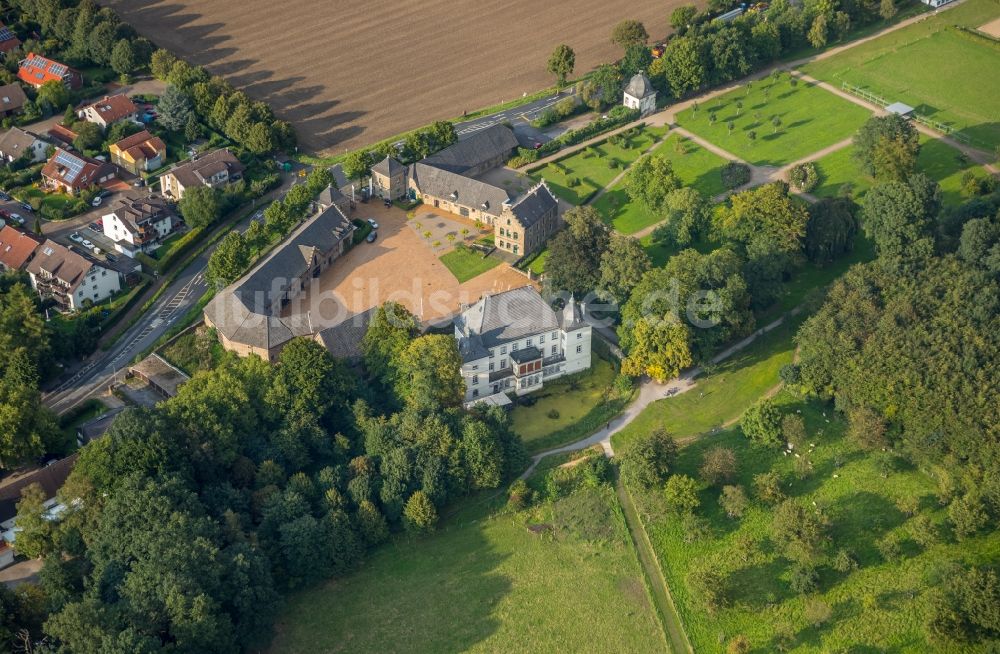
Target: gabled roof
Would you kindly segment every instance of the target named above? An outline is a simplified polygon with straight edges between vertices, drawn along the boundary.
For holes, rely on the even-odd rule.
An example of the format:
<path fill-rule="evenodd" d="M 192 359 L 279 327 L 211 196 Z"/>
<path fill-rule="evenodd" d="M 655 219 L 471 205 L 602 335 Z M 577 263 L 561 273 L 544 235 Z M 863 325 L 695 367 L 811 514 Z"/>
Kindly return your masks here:
<path fill-rule="evenodd" d="M 373 307 L 362 313 L 354 315 L 335 325 L 323 329 L 316 334 L 315 339 L 327 349 L 333 357 L 342 359 L 355 360 L 362 358 L 361 343 L 368 329 L 372 317 L 379 307 Z"/>
<path fill-rule="evenodd" d="M 519 146 L 512 130 L 506 126 L 498 123 L 476 133 L 455 143 L 439 152 L 424 159 L 422 163 L 460 174 L 500 156 L 506 156 Z"/>
<path fill-rule="evenodd" d="M 633 97 L 641 99 L 649 95 L 655 94 L 656 92 L 649 79 L 641 70 L 637 74 L 632 77 L 624 92 Z"/>
<path fill-rule="evenodd" d="M 487 183 L 423 163 L 419 162 L 412 166 L 411 177 L 421 193 L 453 201 L 465 206 L 477 208 L 493 216 L 499 216 L 505 203 L 510 202 L 508 191 Z"/>
<path fill-rule="evenodd" d="M 114 209 L 113 213 L 124 225 L 128 230 L 134 234 L 138 232 L 140 226 L 144 226 L 151 222 L 156 222 L 172 216 L 169 206 L 163 198 L 155 195 L 151 195 L 143 197 L 125 197 L 120 200 L 118 206 Z"/>
<path fill-rule="evenodd" d="M 75 188 L 83 189 L 96 184 L 98 180 L 109 166 L 106 162 L 92 159 L 83 155 L 58 148 L 42 169 L 42 176 L 56 180 Z"/>
<path fill-rule="evenodd" d="M 0 229 L 0 264 L 10 270 L 19 270 L 26 264 L 43 240 L 33 235 L 8 225 Z"/>
<path fill-rule="evenodd" d="M 519 198 L 511 205 L 510 210 L 517 218 L 520 223 L 526 228 L 530 227 L 550 212 L 558 209 L 558 201 L 543 180 Z"/>
<path fill-rule="evenodd" d="M 378 173 L 385 176 L 390 177 L 405 171 L 406 167 L 398 161 L 390 156 L 386 156 L 384 159 L 373 165 L 371 169 L 373 173 Z"/>
<path fill-rule="evenodd" d="M 456 325 L 463 337 L 488 349 L 507 342 L 536 334 L 558 329 L 560 325 L 556 313 L 532 286 L 525 286 L 498 293 L 485 295 L 477 302 L 465 308 L 456 320 Z"/>
<path fill-rule="evenodd" d="M 1 86 L 0 87 L 0 111 L 10 111 L 19 109 L 27 102 L 27 98 L 20 84 L 15 83 Z M 0 44 L 4 43 L 0 40 Z"/>
<path fill-rule="evenodd" d="M 72 470 L 79 453 L 75 453 L 50 465 L 22 473 L 12 475 L 6 479 L 0 487 L 0 522 L 4 522 L 16 516 L 16 505 L 20 502 L 23 489 L 34 483 L 40 484 L 48 500 L 54 497 L 65 482 Z"/>
<path fill-rule="evenodd" d="M 206 307 L 205 314 L 214 323 L 217 330 L 229 340 L 254 347 L 271 349 L 295 337 L 312 334 L 313 330 L 307 317 L 296 315 L 282 317 L 268 314 L 270 307 L 283 293 L 288 281 L 301 277 L 313 263 L 314 256 L 334 249 L 340 242 L 353 234 L 354 227 L 337 205 L 331 205 L 305 222 L 281 245 L 243 277 L 216 295 Z M 286 283 L 275 286 L 275 280 Z"/>
<path fill-rule="evenodd" d="M 62 81 L 74 70 L 64 64 L 30 52 L 27 57 L 19 63 L 18 77 L 27 83 L 34 85 L 40 85 L 50 81 Z"/>
<path fill-rule="evenodd" d="M 133 160 L 144 159 L 149 159 L 166 150 L 166 145 L 160 137 L 152 135 L 147 129 L 127 137 L 116 143 L 111 146 L 122 152 L 128 153 Z"/>
<path fill-rule="evenodd" d="M 0 23 L 0 52 L 7 52 L 21 45 L 21 41 L 16 36 L 10 29 L 10 28 Z"/>
<path fill-rule="evenodd" d="M 204 184 L 208 178 L 224 170 L 228 170 L 230 176 L 242 172 L 244 167 L 237 157 L 227 149 L 219 149 L 182 164 L 176 166 L 166 174 L 172 174 L 183 187 L 191 187 Z"/>
<path fill-rule="evenodd" d="M 40 140 L 38 137 L 31 133 L 16 127 L 13 127 L 0 136 L 0 151 L 5 155 L 16 158 L 26 151 L 30 150 L 35 141 Z"/>
<path fill-rule="evenodd" d="M 133 102 L 124 94 L 118 94 L 113 96 L 106 96 L 100 100 L 84 108 L 84 111 L 91 108 L 95 112 L 108 124 L 125 118 L 137 112 L 137 108 Z"/>
<path fill-rule="evenodd" d="M 73 250 L 61 245 L 47 238 L 38 248 L 34 257 L 27 267 L 27 272 L 37 276 L 44 272 L 68 285 L 71 292 L 75 290 L 83 280 L 96 262 Z"/>

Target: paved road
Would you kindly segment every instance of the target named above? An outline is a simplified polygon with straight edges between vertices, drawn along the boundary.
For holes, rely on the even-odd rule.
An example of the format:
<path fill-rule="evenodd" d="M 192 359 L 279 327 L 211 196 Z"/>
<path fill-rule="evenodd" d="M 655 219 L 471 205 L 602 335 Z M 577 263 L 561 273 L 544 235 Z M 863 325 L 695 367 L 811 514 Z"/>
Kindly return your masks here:
<path fill-rule="evenodd" d="M 546 109 L 552 106 L 560 100 L 573 94 L 573 89 L 569 88 L 554 96 L 549 96 L 536 101 L 475 119 L 457 123 L 455 127 L 460 139 L 497 124 L 506 121 L 515 124 L 535 119 Z"/>

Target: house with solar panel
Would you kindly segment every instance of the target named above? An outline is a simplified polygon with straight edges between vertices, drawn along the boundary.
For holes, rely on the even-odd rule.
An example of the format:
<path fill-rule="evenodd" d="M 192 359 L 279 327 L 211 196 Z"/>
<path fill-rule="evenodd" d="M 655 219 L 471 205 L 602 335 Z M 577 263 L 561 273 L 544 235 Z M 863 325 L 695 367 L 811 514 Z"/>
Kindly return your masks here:
<path fill-rule="evenodd" d="M 55 152 L 42 169 L 41 173 L 43 185 L 47 190 L 64 192 L 71 195 L 75 195 L 82 191 L 98 186 L 114 179 L 116 175 L 114 166 L 106 162 L 90 158 L 78 153 L 56 148 Z"/>
<path fill-rule="evenodd" d="M 106 267 L 91 257 L 47 239 L 38 249 L 26 269 L 33 287 L 42 299 L 52 299 L 60 309 L 74 311 L 98 303 L 110 297 L 121 290 L 121 280 L 118 271 Z"/>
<path fill-rule="evenodd" d="M 523 395 L 543 388 L 546 381 L 589 369 L 591 365 L 591 326 L 584 320 L 581 306 L 571 298 L 560 311 L 553 309 L 533 286 L 525 286 L 498 293 L 486 294 L 476 303 L 464 306 L 455 321 L 455 335 L 462 360 L 461 373 L 466 385 L 465 402 L 467 407 L 482 402 L 502 406 L 512 403 L 507 394 Z"/>
<path fill-rule="evenodd" d="M 20 46 L 21 42 L 8 26 L 0 23 L 0 53 L 6 53 Z"/>
<path fill-rule="evenodd" d="M 37 89 L 47 82 L 54 81 L 60 81 L 72 90 L 78 90 L 83 84 L 82 74 L 64 64 L 30 52 L 27 57 L 20 62 L 17 77 L 23 82 Z"/>

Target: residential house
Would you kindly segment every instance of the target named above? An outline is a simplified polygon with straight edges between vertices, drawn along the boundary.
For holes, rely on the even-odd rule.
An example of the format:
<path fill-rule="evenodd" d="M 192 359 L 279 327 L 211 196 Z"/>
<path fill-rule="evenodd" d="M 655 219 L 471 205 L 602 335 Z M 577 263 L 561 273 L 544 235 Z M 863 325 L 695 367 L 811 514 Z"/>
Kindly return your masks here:
<path fill-rule="evenodd" d="M 541 389 L 546 381 L 589 369 L 591 365 L 591 326 L 584 321 L 581 307 L 571 298 L 561 310 L 554 310 L 531 285 L 497 293 L 484 295 L 477 303 L 464 306 L 455 321 L 455 334 L 462 359 L 461 373 L 466 385 L 465 401 L 467 406 L 481 402 L 502 405 L 510 403 L 507 393 L 521 395 Z"/>
<path fill-rule="evenodd" d="M 9 117 L 22 112 L 24 104 L 27 102 L 27 98 L 20 84 L 16 83 L 0 86 L 0 117 Z"/>
<path fill-rule="evenodd" d="M 220 187 L 240 179 L 245 168 L 237 157 L 227 149 L 220 149 L 204 155 L 200 155 L 182 164 L 176 166 L 161 176 L 161 190 L 164 196 L 176 201 L 181 199 L 186 189 L 198 186 Z"/>
<path fill-rule="evenodd" d="M 21 42 L 9 27 L 0 23 L 0 53 L 6 53 L 20 46 Z"/>
<path fill-rule="evenodd" d="M 172 232 L 179 221 L 163 198 L 153 195 L 145 197 L 126 197 L 119 200 L 118 205 L 102 217 L 104 235 L 115 242 L 115 250 L 133 258 L 140 252 L 148 252 L 156 249 L 162 240 Z"/>
<path fill-rule="evenodd" d="M 0 568 L 10 565 L 14 559 L 11 547 L 16 548 L 16 526 L 17 504 L 21 501 L 23 490 L 34 483 L 40 486 L 46 498 L 44 505 L 46 511 L 43 515 L 46 519 L 55 520 L 66 508 L 55 498 L 72 470 L 80 453 L 74 454 L 45 466 L 22 472 L 15 472 L 0 482 Z"/>
<path fill-rule="evenodd" d="M 494 242 L 499 249 L 521 257 L 542 248 L 546 242 L 560 227 L 560 218 L 558 212 L 558 201 L 543 180 L 511 204 L 505 206 L 499 219 L 494 224 Z"/>
<path fill-rule="evenodd" d="M 147 130 L 143 130 L 109 146 L 109 152 L 113 163 L 136 175 L 157 169 L 161 167 L 166 156 L 166 146 L 162 139 L 153 135 Z"/>
<path fill-rule="evenodd" d="M 25 155 L 31 162 L 36 163 L 44 160 L 48 144 L 36 135 L 16 127 L 12 127 L 0 137 L 0 157 L 6 162 L 13 162 Z"/>
<path fill-rule="evenodd" d="M 204 308 L 205 325 L 216 329 L 223 347 L 242 356 L 254 354 L 272 362 L 287 342 L 297 336 L 317 337 L 308 312 L 283 312 L 288 304 L 350 247 L 355 227 L 337 203 L 322 208 L 299 227 L 277 248 L 243 277 L 221 291 Z"/>
<path fill-rule="evenodd" d="M 387 198 L 394 201 L 405 197 L 407 189 L 406 185 L 407 167 L 392 157 L 387 155 L 384 159 L 372 166 L 371 173 L 373 193 L 376 197 Z"/>
<path fill-rule="evenodd" d="M 639 71 L 630 80 L 623 93 L 623 102 L 624 106 L 632 109 L 638 109 L 642 116 L 654 112 L 656 108 L 656 97 L 657 93 L 650 81 L 643 71 Z"/>
<path fill-rule="evenodd" d="M 20 62 L 17 77 L 25 83 L 37 88 L 50 81 L 60 81 L 73 90 L 79 90 L 83 84 L 83 79 L 81 73 L 64 64 L 30 52 L 27 57 Z"/>
<path fill-rule="evenodd" d="M 118 122 L 128 120 L 138 123 L 138 108 L 125 94 L 118 94 L 113 96 L 107 96 L 96 102 L 81 109 L 77 114 L 80 119 L 96 124 L 103 130 Z"/>
<path fill-rule="evenodd" d="M 20 270 L 24 269 L 34 256 L 36 251 L 43 241 L 43 239 L 6 224 L 0 231 L 0 270 L 7 272 Z"/>
<path fill-rule="evenodd" d="M 56 151 L 42 169 L 43 186 L 51 190 L 60 191 L 73 195 L 94 186 L 98 186 L 115 178 L 115 169 L 111 164 L 56 147 Z"/>
<path fill-rule="evenodd" d="M 26 266 L 33 287 L 43 299 L 52 299 L 61 308 L 67 310 L 77 310 L 93 303 L 97 303 L 117 293 L 121 288 L 119 273 L 106 267 L 94 259 L 47 239 L 37 250 L 35 256 Z"/>
<path fill-rule="evenodd" d="M 510 202 L 510 196 L 506 190 L 476 179 L 418 162 L 410 168 L 410 183 L 414 188 L 418 188 L 422 201 L 427 205 L 489 225 L 493 225 L 501 214 L 504 206 Z"/>

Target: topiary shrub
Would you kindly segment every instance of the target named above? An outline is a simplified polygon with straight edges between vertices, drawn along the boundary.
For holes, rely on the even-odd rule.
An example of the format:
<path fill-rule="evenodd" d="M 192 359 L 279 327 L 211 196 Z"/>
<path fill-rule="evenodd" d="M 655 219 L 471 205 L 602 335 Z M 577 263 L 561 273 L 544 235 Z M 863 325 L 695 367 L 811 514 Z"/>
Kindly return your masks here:
<path fill-rule="evenodd" d="M 789 180 L 792 186 L 803 192 L 807 192 L 811 191 L 817 187 L 820 180 L 818 170 L 814 162 L 807 162 L 794 166 L 790 171 Z"/>
<path fill-rule="evenodd" d="M 546 415 L 549 419 L 553 419 L 554 420 L 559 419 L 560 415 L 559 411 L 553 408 L 548 411 Z"/>
<path fill-rule="evenodd" d="M 721 171 L 722 182 L 727 189 L 734 189 L 750 182 L 751 178 L 751 168 L 746 164 L 733 161 L 725 165 Z"/>

